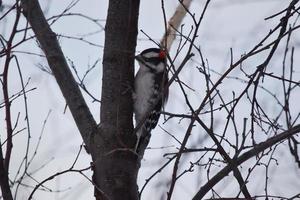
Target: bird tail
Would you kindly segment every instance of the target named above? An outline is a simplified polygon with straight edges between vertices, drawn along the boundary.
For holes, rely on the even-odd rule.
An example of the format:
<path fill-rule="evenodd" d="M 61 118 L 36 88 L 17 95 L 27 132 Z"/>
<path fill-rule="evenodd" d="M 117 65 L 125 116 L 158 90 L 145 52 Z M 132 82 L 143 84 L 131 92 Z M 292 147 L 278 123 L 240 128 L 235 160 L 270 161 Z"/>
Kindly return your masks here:
<path fill-rule="evenodd" d="M 138 137 L 137 136 L 137 140 L 135 148 L 135 152 L 142 158 L 144 154 L 144 152 L 149 143 L 151 136 L 151 129 L 149 130 L 146 129 L 144 125 L 136 132 L 138 133 L 136 133 Z"/>

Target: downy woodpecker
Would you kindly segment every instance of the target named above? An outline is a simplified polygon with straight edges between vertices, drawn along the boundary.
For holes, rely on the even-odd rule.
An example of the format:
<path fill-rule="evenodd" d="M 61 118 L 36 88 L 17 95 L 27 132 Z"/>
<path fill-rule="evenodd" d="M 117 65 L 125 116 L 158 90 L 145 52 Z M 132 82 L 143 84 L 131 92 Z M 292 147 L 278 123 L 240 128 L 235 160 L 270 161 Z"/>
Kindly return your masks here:
<path fill-rule="evenodd" d="M 137 131 L 136 129 L 137 140 L 135 150 L 138 154 L 143 154 L 144 150 L 147 146 L 149 142 L 151 135 L 151 130 L 155 128 L 158 122 L 162 108 L 166 102 L 168 97 L 168 91 L 166 87 L 168 80 L 167 72 L 166 67 L 166 51 L 156 48 L 150 48 L 145 50 L 140 54 L 135 57 L 138 62 L 140 67 L 136 75 L 134 82 L 134 91 L 133 95 L 134 105 L 134 109 Z"/>

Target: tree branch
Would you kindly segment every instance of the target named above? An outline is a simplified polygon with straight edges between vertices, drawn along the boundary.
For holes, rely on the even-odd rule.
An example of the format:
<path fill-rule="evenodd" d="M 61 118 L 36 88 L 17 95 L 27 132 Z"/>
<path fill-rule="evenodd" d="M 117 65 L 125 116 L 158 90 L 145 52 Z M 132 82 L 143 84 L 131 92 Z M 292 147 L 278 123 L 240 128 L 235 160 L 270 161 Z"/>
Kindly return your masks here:
<path fill-rule="evenodd" d="M 251 149 L 240 156 L 236 159 L 236 166 L 240 165 L 241 164 L 256 155 L 271 147 L 275 144 L 282 141 L 287 139 L 296 134 L 300 132 L 300 123 L 292 128 L 272 137 L 265 141 L 258 144 Z M 193 200 L 201 200 L 210 189 L 211 189 L 220 181 L 226 176 L 233 170 L 234 166 L 233 166 L 229 164 L 220 171 L 213 177 L 203 186 L 200 189 L 197 193 L 193 198 Z"/>
<path fill-rule="evenodd" d="M 176 31 L 182 23 L 183 19 L 188 11 L 189 6 L 190 7 L 192 0 L 184 0 L 178 3 L 180 4 L 177 6 L 176 10 L 173 15 L 169 20 L 167 29 L 163 37 L 160 42 L 161 46 L 167 49 L 167 51 L 170 51 L 172 44 L 176 37 Z"/>
<path fill-rule="evenodd" d="M 90 148 L 90 134 L 96 130 L 97 125 L 86 103 L 74 78 L 69 68 L 63 53 L 59 44 L 55 33 L 51 29 L 45 17 L 37 0 L 21 0 L 24 15 L 27 19 L 31 26 L 46 56 L 48 63 L 68 105 L 78 128 L 85 143 L 88 149 Z"/>

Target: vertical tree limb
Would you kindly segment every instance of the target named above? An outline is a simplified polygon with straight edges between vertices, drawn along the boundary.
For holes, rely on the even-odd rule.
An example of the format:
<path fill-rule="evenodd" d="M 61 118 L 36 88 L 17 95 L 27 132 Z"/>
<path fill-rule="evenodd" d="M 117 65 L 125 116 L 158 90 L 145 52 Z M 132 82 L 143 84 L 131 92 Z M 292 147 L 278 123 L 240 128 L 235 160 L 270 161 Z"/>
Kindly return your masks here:
<path fill-rule="evenodd" d="M 13 199 L 10 187 L 9 180 L 9 168 L 11 156 L 13 145 L 13 131 L 11 117 L 11 103 L 9 98 L 8 85 L 8 80 L 10 63 L 12 56 L 12 51 L 11 53 L 14 38 L 16 34 L 19 21 L 21 13 L 20 8 L 17 3 L 15 4 L 16 8 L 16 15 L 13 27 L 8 41 L 7 42 L 7 46 L 5 50 L 6 57 L 3 69 L 3 73 L 1 74 L 3 77 L 3 81 L 1 81 L 3 90 L 4 105 L 5 109 L 6 132 L 7 133 L 5 157 L 3 155 L 2 149 L 2 145 L 1 141 L 0 156 L 0 183 L 2 194 L 4 200 L 11 200 Z M 0 2 L 1 7 L 2 2 Z"/>
<path fill-rule="evenodd" d="M 136 182 L 139 165 L 139 161 L 137 156 L 132 150 L 136 141 L 136 137 L 133 133 L 133 124 L 132 119 L 133 107 L 132 92 L 128 90 L 128 86 L 133 86 L 134 72 L 134 58 L 137 34 L 137 28 L 139 9 L 139 0 L 110 0 L 109 4 L 105 30 L 105 43 L 103 59 L 103 69 L 101 107 L 101 132 L 106 141 L 104 145 L 95 145 L 93 161 L 95 162 L 94 175 L 94 180 L 101 191 L 96 190 L 96 199 L 105 199 L 108 197 L 111 199 L 133 200 L 138 198 L 138 190 Z"/>
<path fill-rule="evenodd" d="M 169 51 L 170 51 L 172 44 L 174 41 L 176 37 L 176 33 L 183 20 L 183 19 L 188 11 L 189 6 L 190 7 L 192 0 L 182 0 L 177 7 L 176 10 L 173 15 L 168 22 L 168 26 L 166 31 L 163 37 L 160 42 L 161 45 Z"/>
<path fill-rule="evenodd" d="M 8 173 L 4 166 L 4 161 L 3 157 L 2 148 L 0 150 L 0 160 L 1 158 L 0 165 L 0 184 L 1 188 L 2 196 L 4 200 L 13 200 L 13 197 L 10 188 L 9 182 Z"/>

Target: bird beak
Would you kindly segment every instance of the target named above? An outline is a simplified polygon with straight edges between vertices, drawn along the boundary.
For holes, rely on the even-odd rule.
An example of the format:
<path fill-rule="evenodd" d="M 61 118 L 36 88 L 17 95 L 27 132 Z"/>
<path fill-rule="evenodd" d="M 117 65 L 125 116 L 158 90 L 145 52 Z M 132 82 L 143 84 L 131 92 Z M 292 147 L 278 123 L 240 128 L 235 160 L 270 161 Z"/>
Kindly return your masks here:
<path fill-rule="evenodd" d="M 140 54 L 134 57 L 137 61 L 141 61 L 141 55 Z"/>

